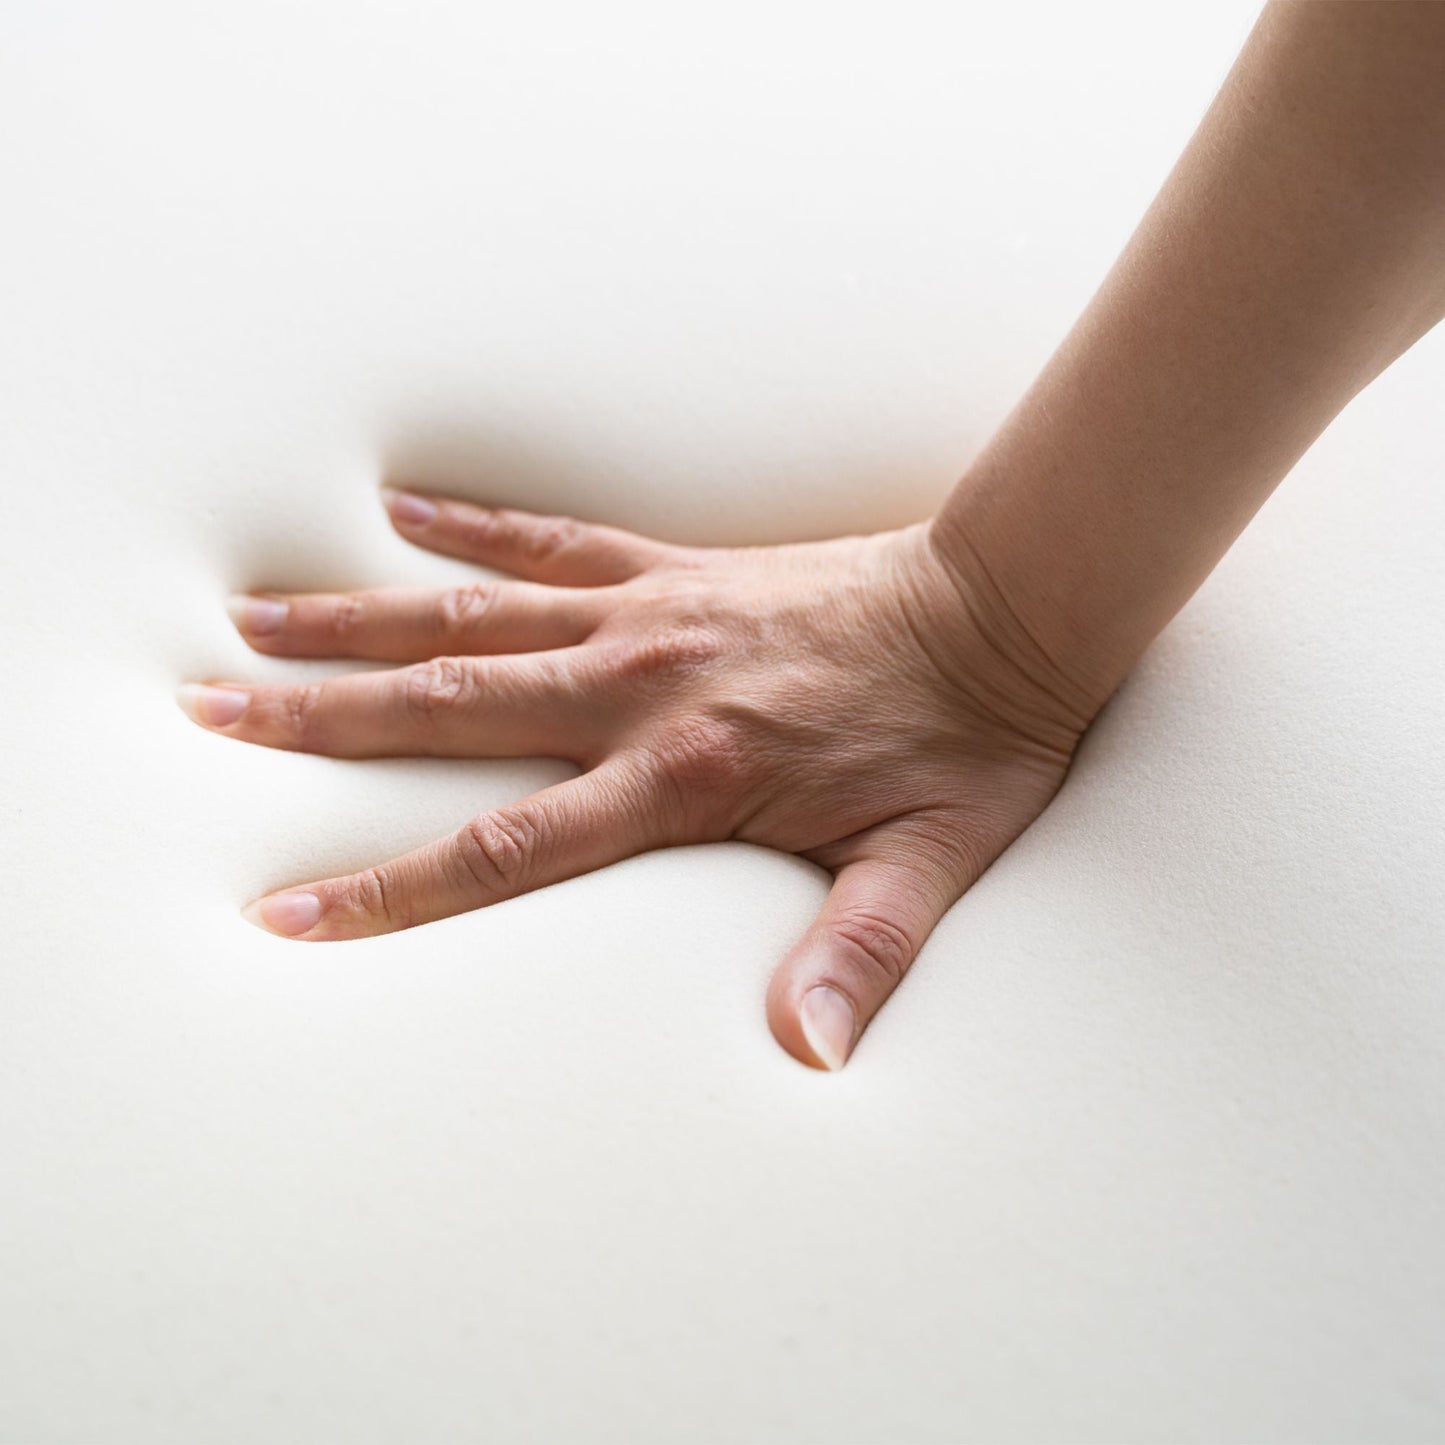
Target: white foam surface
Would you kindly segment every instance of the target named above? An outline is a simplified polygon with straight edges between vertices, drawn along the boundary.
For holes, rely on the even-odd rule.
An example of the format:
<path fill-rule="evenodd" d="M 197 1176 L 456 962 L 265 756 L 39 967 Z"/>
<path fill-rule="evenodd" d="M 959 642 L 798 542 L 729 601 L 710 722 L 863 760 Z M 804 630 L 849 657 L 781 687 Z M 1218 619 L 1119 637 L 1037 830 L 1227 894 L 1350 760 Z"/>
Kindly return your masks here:
<path fill-rule="evenodd" d="M 0 722 L 0 1437 L 7 1441 L 504 1441 L 1427 1440 L 1445 1431 L 1445 1282 L 1440 1207 L 1445 1140 L 1445 803 L 1443 334 L 1430 337 L 1348 409 L 1102 715 L 1057 803 L 948 917 L 844 1074 L 815 1075 L 775 1048 L 762 1013 L 765 979 L 825 893 L 811 865 L 741 844 L 656 853 L 485 912 L 367 942 L 309 949 L 265 936 L 237 916 L 256 891 L 381 860 L 565 772 L 559 763 L 341 762 L 254 749 L 201 732 L 174 705 L 176 683 L 209 675 L 292 677 L 315 669 L 250 655 L 221 610 L 229 590 L 419 583 L 463 574 L 394 537 L 374 498 L 383 474 L 696 541 L 779 540 L 906 523 L 931 509 L 1058 342 L 1174 160 L 1252 21 L 1249 6 L 643 5 L 26 3 L 0 13 L 0 568 L 5 676 Z"/>

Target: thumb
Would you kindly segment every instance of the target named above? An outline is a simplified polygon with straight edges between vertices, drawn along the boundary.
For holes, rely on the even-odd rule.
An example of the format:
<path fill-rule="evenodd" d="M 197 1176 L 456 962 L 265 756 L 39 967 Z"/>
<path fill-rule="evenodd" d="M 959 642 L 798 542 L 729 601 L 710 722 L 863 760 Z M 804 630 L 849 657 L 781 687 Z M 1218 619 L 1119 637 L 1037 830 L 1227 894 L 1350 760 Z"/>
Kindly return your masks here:
<path fill-rule="evenodd" d="M 775 972 L 768 993 L 768 1021 L 775 1038 L 790 1055 L 814 1068 L 841 1069 L 870 1020 L 894 990 L 939 920 L 963 890 L 963 882 L 919 859 L 915 845 L 912 856 L 859 858 L 839 868 L 824 906 L 806 935 Z"/>

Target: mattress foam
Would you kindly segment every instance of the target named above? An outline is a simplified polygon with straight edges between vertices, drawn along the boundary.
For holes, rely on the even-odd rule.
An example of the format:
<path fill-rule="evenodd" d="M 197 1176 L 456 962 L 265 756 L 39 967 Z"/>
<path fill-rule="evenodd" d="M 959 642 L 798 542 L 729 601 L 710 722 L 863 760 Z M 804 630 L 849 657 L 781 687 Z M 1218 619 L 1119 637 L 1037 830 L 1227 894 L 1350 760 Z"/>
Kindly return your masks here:
<path fill-rule="evenodd" d="M 1249 7 L 877 11 L 785 3 L 716 25 L 661 7 L 259 6 L 224 12 L 146 2 L 119 18 L 100 5 L 6 17 L 0 55 L 0 154 L 4 518 L 0 556 L 10 686 L 0 725 L 6 915 L 0 981 L 0 1439 L 872 1440 L 1432 1437 L 1445 1425 L 1438 1200 L 1445 1131 L 1440 635 L 1445 634 L 1445 441 L 1436 425 L 1445 337 L 1431 335 L 1337 421 L 1101 715 L 1056 803 L 948 916 L 843 1073 L 814 1074 L 777 1050 L 762 1011 L 768 974 L 820 905 L 828 880 L 803 861 L 739 843 L 657 852 L 492 909 L 379 939 L 307 948 L 246 926 L 237 910 L 257 892 L 382 860 L 568 773 L 556 760 L 347 762 L 252 749 L 194 728 L 174 705 L 176 684 L 205 677 L 302 678 L 336 668 L 250 654 L 223 612 L 230 591 L 447 583 L 476 573 L 403 544 L 377 505 L 385 478 L 705 543 L 766 542 L 903 524 L 931 509 L 1061 338 L 1182 145 L 1250 23 Z"/>

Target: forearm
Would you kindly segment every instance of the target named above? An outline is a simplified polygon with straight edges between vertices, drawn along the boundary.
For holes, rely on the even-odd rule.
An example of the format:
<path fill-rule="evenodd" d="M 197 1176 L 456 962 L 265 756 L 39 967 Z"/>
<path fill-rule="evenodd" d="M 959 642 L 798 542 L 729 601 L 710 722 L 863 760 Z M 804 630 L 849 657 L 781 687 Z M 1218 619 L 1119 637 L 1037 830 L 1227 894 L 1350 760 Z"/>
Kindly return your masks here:
<path fill-rule="evenodd" d="M 1035 657 L 1043 680 L 1090 714 L 1121 680 L 1141 651 L 1195 590 L 1279 481 L 1347 401 L 1445 314 L 1445 4 L 1297 0 L 1268 6 L 1209 112 L 1116 265 L 1048 366 L 964 477 L 931 526 L 934 548 L 954 567 L 976 606 Z"/>

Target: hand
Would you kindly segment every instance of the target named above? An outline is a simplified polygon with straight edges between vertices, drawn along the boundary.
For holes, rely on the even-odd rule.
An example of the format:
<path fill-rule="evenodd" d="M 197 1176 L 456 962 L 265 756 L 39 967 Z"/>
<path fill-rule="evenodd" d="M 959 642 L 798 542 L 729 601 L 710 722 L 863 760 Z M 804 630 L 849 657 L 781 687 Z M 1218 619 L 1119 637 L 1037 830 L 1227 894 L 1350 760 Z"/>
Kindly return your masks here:
<path fill-rule="evenodd" d="M 768 994 L 769 1025 L 787 1052 L 808 1065 L 840 1068 L 947 908 L 1042 810 L 1060 785 L 1088 716 L 970 573 L 939 554 L 926 526 L 802 545 L 710 549 L 673 546 L 610 528 L 407 493 L 385 493 L 393 524 L 410 542 L 513 574 L 445 591 L 405 590 L 236 598 L 232 615 L 251 646 L 272 656 L 377 658 L 407 665 L 291 687 L 228 683 L 182 688 L 182 703 L 197 723 L 246 742 L 341 757 L 550 755 L 574 761 L 580 775 L 472 819 L 450 836 L 384 864 L 259 899 L 246 916 L 275 933 L 310 940 L 344 940 L 413 926 L 513 897 L 655 847 L 737 838 L 798 854 L 829 870 L 835 881 L 819 918 L 777 970 Z"/>

